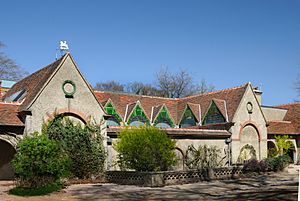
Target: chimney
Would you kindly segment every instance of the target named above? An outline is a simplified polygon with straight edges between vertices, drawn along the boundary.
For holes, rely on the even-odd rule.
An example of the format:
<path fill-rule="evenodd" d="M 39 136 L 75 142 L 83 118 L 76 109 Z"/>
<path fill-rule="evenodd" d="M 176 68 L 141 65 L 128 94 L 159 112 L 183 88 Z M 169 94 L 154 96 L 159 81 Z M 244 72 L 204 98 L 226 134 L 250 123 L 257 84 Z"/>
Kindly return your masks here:
<path fill-rule="evenodd" d="M 264 93 L 260 90 L 258 89 L 260 88 L 257 87 L 253 88 L 254 92 L 254 93 L 258 101 L 259 105 L 261 105 L 262 101 L 262 93 Z"/>

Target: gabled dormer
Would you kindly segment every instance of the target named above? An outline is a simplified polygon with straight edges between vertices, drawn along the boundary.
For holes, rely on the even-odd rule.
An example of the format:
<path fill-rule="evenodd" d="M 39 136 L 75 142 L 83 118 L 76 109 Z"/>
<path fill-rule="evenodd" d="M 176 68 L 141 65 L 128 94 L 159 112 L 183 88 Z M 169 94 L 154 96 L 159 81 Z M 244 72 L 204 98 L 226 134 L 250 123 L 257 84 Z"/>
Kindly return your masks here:
<path fill-rule="evenodd" d="M 140 101 L 136 101 L 138 102 L 132 104 L 128 104 L 126 110 L 126 121 L 127 125 L 132 126 L 150 125 L 150 123 L 149 119 L 144 110 L 141 104 L 140 105 Z"/>
<path fill-rule="evenodd" d="M 155 127 L 160 128 L 168 128 L 173 127 L 175 126 L 174 121 L 171 116 L 165 104 L 157 106 L 156 106 L 152 108 L 152 122 Z"/>
<path fill-rule="evenodd" d="M 226 103 L 224 100 L 214 99 L 213 99 L 210 104 L 206 113 L 204 116 L 202 123 L 203 125 L 212 124 L 223 123 L 228 121 L 227 113 L 226 108 Z"/>
<path fill-rule="evenodd" d="M 110 126 L 117 126 L 121 125 L 122 120 L 121 116 L 116 110 L 111 99 L 109 99 L 104 106 L 104 108 L 108 115 L 110 115 L 110 116 L 107 120 L 107 125 Z"/>
<path fill-rule="evenodd" d="M 192 107 L 188 104 L 186 104 L 186 106 L 182 115 L 180 119 L 180 122 L 179 127 L 182 128 L 194 126 L 196 126 L 198 123 L 197 117 L 196 119 L 197 114 L 195 114 L 191 108 Z"/>

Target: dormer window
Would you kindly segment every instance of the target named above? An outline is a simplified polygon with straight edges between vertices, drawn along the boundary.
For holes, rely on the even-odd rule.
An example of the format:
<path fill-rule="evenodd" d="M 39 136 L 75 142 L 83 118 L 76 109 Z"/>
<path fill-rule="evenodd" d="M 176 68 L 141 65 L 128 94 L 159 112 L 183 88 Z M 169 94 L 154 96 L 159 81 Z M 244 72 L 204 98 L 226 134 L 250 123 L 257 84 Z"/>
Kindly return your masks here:
<path fill-rule="evenodd" d="M 16 92 L 9 96 L 4 99 L 4 102 L 15 102 L 22 101 L 25 97 L 27 93 L 25 89 L 23 89 L 21 90 Z"/>

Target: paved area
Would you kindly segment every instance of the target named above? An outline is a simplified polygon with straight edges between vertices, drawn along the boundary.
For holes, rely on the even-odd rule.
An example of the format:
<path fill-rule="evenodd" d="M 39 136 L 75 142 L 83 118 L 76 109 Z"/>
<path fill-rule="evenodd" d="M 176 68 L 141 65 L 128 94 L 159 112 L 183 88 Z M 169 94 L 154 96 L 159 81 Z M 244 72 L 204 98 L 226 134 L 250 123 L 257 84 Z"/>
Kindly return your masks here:
<path fill-rule="evenodd" d="M 72 185 L 59 192 L 44 196 L 28 197 L 23 197 L 8 195 L 7 191 L 14 186 L 12 182 L 0 182 L 0 201 L 36 201 L 41 200 L 46 201 L 67 200 L 74 201 L 89 200 L 93 201 L 100 200 L 276 200 L 284 201 L 293 200 L 297 200 L 298 186 L 298 170 L 299 166 L 295 167 L 291 167 L 286 171 L 281 173 L 264 175 L 248 178 L 243 178 L 235 180 L 231 180 L 203 182 L 192 184 L 168 186 L 161 188 L 152 188 L 123 185 L 109 184 L 88 184 Z"/>

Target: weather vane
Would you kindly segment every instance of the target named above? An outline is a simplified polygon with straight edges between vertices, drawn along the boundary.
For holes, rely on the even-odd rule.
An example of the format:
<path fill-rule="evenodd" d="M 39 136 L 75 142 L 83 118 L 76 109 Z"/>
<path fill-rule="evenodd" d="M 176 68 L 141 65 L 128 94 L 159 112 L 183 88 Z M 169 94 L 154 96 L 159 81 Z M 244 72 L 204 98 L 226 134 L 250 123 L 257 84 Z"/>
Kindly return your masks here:
<path fill-rule="evenodd" d="M 67 41 L 62 41 L 61 39 L 60 44 L 60 45 L 59 49 L 56 49 L 56 59 L 57 61 L 58 57 L 57 55 L 58 51 L 60 51 L 61 57 L 64 53 L 68 52 L 69 48 L 68 43 L 67 45 Z"/>

